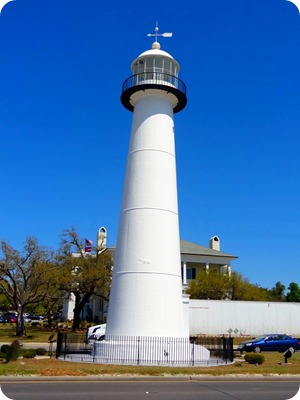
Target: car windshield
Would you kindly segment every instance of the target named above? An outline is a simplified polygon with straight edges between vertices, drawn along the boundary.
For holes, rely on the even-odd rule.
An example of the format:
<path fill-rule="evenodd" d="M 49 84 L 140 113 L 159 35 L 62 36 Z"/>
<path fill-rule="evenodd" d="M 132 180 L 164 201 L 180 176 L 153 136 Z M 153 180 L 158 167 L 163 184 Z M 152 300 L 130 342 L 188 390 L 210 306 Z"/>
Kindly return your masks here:
<path fill-rule="evenodd" d="M 253 341 L 258 341 L 262 340 L 268 336 L 264 335 L 261 335 L 259 336 L 254 338 Z"/>

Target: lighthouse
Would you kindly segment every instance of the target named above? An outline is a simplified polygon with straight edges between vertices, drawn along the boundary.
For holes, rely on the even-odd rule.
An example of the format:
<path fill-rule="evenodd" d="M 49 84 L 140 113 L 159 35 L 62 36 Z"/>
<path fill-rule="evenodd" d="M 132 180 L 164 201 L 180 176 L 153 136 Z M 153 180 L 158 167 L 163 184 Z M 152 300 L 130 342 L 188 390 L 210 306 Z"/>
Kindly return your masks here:
<path fill-rule="evenodd" d="M 187 101 L 185 84 L 178 76 L 180 67 L 178 62 L 168 53 L 162 50 L 157 38 L 161 36 L 171 36 L 171 34 L 159 34 L 156 26 L 154 35 L 155 39 L 151 49 L 140 54 L 131 64 L 131 76 L 125 80 L 122 87 L 121 102 L 126 109 L 132 112 L 132 123 L 119 225 L 106 332 L 107 337 L 129 337 L 134 336 L 188 338 L 188 327 L 184 320 L 181 271 L 179 226 L 176 171 L 174 114 L 185 108 Z"/>

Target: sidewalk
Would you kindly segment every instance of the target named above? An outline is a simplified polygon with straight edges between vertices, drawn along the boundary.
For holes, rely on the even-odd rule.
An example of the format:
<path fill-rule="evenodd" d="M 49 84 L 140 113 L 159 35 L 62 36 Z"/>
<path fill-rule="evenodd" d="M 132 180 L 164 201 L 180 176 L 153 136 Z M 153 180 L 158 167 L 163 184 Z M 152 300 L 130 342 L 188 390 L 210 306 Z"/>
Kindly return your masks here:
<path fill-rule="evenodd" d="M 40 343 L 42 342 L 29 342 L 31 343 L 24 342 L 21 340 L 19 341 L 22 343 L 22 347 L 25 349 L 29 349 L 44 348 L 45 348 L 48 352 L 51 344 L 48 342 Z M 56 350 L 56 342 L 52 343 L 52 351 L 55 352 Z M 12 342 L 0 342 L 0 349 L 3 344 L 9 345 L 12 344 L 10 343 Z"/>

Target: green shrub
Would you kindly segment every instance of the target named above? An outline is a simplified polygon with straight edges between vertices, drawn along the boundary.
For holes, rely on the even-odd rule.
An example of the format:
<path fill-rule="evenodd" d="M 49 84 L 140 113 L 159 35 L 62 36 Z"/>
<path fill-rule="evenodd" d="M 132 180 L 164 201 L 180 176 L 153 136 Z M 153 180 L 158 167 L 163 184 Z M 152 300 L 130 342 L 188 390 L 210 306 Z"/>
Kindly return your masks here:
<path fill-rule="evenodd" d="M 36 355 L 42 356 L 46 355 L 47 351 L 45 348 L 40 348 L 42 347 L 38 348 L 34 351 L 36 351 Z"/>
<path fill-rule="evenodd" d="M 262 364 L 265 360 L 264 356 L 260 354 L 251 353 L 247 353 L 245 356 L 245 361 L 249 363 L 250 364 Z"/>
<path fill-rule="evenodd" d="M 35 349 L 26 349 L 22 351 L 22 354 L 23 358 L 34 358 L 36 356 L 36 352 Z"/>
<path fill-rule="evenodd" d="M 1 353 L 6 354 L 9 350 L 10 345 L 4 344 L 1 346 Z"/>
<path fill-rule="evenodd" d="M 2 345 L 1 348 L 1 352 L 3 353 L 3 357 L 7 363 L 11 361 L 16 361 L 20 355 L 20 345 L 18 341 L 16 340 L 10 345 Z"/>

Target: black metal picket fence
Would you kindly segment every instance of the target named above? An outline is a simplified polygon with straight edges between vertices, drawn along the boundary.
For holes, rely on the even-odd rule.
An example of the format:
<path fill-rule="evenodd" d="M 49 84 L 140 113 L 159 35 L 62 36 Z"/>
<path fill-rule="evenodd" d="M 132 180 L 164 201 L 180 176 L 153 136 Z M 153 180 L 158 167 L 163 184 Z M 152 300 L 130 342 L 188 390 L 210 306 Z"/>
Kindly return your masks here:
<path fill-rule="evenodd" d="M 229 337 L 214 337 L 194 336 L 190 338 L 172 338 L 129 336 L 131 337 L 119 336 L 107 337 L 102 341 L 91 341 L 87 343 L 85 334 L 81 333 L 71 333 L 59 332 L 57 338 L 56 357 L 74 361 L 108 364 L 149 365 L 188 366 L 215 365 L 227 363 L 233 361 L 233 339 Z"/>

